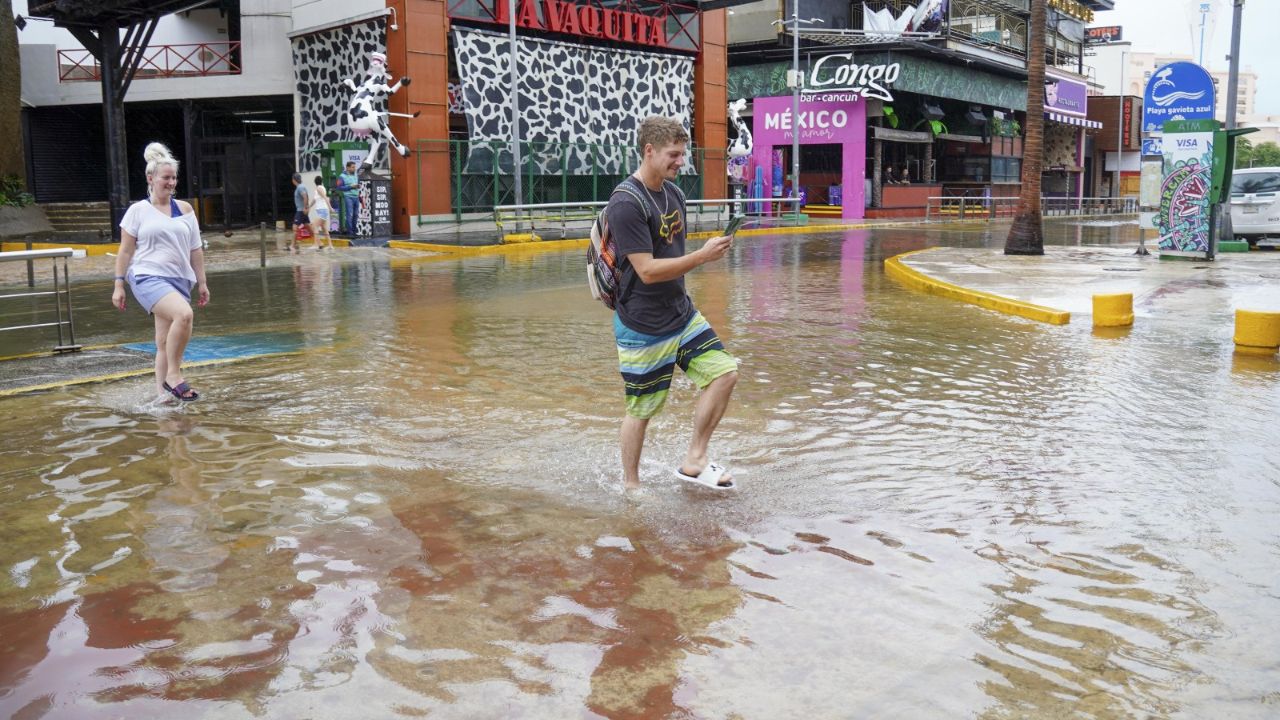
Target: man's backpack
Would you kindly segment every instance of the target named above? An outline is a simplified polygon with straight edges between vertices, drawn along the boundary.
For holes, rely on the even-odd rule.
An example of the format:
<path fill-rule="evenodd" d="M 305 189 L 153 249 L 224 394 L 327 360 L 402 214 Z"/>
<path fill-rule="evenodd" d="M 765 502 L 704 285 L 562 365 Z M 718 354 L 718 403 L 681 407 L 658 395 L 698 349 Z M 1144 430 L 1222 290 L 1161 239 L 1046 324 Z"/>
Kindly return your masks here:
<path fill-rule="evenodd" d="M 587 270 L 588 284 L 593 298 L 601 302 L 610 309 L 615 309 L 620 299 L 619 288 L 623 274 L 615 240 L 609 230 L 606 205 L 597 216 L 592 225 L 590 236 L 590 243 L 587 249 Z M 619 193 L 626 193 L 634 199 L 641 209 L 647 224 L 649 217 L 648 206 L 629 179 L 625 179 L 611 192 L 611 197 Z M 625 292 L 629 293 L 635 281 L 635 274 Z"/>
<path fill-rule="evenodd" d="M 637 276 L 633 274 L 624 292 L 618 292 L 623 274 L 614 239 L 609 231 L 606 206 L 597 216 L 592 224 L 591 241 L 587 249 L 587 270 L 588 284 L 593 298 L 600 301 L 611 310 L 631 291 Z M 628 176 L 610 194 L 627 193 L 639 206 L 646 224 L 650 221 L 649 206 L 652 200 L 646 202 L 635 182 Z M 685 194 L 673 184 L 683 204 Z"/>

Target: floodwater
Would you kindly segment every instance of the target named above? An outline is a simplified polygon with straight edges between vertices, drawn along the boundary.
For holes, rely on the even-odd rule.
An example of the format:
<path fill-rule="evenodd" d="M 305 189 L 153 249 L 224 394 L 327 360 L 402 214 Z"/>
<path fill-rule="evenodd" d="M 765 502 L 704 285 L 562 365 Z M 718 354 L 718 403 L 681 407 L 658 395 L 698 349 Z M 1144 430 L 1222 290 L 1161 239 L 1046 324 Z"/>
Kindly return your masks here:
<path fill-rule="evenodd" d="M 1274 522 L 1280 509 L 1280 374 L 1270 362 L 1233 364 L 1229 341 L 1172 318 L 1151 318 L 1120 338 L 1095 337 L 1085 323 L 1055 328 L 904 290 L 882 274 L 882 258 L 929 244 L 999 243 L 990 233 L 878 230 L 804 236 L 741 237 L 730 261 L 699 270 L 688 282 L 697 304 L 742 363 L 741 382 L 711 450 L 739 479 L 741 490 L 727 495 L 679 484 L 671 473 L 687 443 L 694 393 L 681 379 L 663 416 L 651 423 L 639 494 L 620 492 L 616 435 L 622 403 L 608 314 L 586 296 L 580 251 L 526 256 L 351 262 L 313 255 L 298 267 L 213 274 L 213 305 L 197 314 L 197 334 L 295 333 L 305 352 L 191 370 L 189 377 L 206 399 L 180 411 L 152 406 L 149 377 L 0 400 L 0 718 L 103 718 L 1270 718 L 1280 714 L 1280 535 Z M 84 343 L 149 340 L 149 324 L 136 308 L 122 318 L 107 306 L 107 283 L 78 286 L 77 325 Z M 1055 225 L 1054 240 L 1069 243 L 1131 239 L 1132 227 Z"/>

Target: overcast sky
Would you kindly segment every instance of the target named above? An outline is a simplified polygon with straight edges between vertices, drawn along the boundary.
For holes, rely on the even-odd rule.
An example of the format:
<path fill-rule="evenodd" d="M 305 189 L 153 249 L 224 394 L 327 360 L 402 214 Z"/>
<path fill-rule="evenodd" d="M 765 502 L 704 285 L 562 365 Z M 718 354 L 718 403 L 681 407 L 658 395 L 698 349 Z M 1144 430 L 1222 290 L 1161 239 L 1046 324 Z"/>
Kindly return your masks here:
<path fill-rule="evenodd" d="M 1096 13 L 1092 26 L 1123 25 L 1124 40 L 1132 42 L 1134 51 L 1153 52 L 1173 52 L 1194 55 L 1191 28 L 1199 26 L 1198 13 L 1188 18 L 1188 5 L 1198 8 L 1202 2 L 1213 2 L 1217 7 L 1216 25 L 1212 42 L 1206 42 L 1204 65 L 1211 69 L 1227 71 L 1228 63 L 1225 57 L 1229 53 L 1233 4 L 1231 0 L 1116 0 L 1116 10 Z M 1280 115 L 1280 41 L 1280 0 L 1244 0 L 1241 39 L 1241 68 L 1249 66 L 1258 76 L 1257 113 Z"/>

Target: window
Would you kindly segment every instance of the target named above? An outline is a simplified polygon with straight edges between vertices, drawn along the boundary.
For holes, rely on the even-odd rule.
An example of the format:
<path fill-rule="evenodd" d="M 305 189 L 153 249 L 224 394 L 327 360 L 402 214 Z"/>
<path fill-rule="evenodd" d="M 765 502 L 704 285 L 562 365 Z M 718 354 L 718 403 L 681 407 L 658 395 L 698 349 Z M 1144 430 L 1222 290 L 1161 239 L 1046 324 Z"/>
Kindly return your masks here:
<path fill-rule="evenodd" d="M 1266 193 L 1280 192 L 1280 173 L 1245 173 L 1237 171 L 1232 179 L 1231 194 Z"/>

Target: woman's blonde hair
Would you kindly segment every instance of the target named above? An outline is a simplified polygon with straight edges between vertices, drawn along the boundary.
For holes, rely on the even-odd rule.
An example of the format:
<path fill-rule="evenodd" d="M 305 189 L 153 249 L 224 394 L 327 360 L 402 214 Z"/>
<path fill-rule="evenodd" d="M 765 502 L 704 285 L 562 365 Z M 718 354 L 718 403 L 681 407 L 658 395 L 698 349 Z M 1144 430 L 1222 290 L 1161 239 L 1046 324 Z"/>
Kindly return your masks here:
<path fill-rule="evenodd" d="M 179 167 L 179 163 L 173 156 L 169 149 L 164 145 L 158 142 L 151 142 L 146 147 L 144 151 L 144 158 L 147 162 L 146 169 L 146 175 L 151 178 L 161 166 L 171 165 L 177 173 Z"/>

